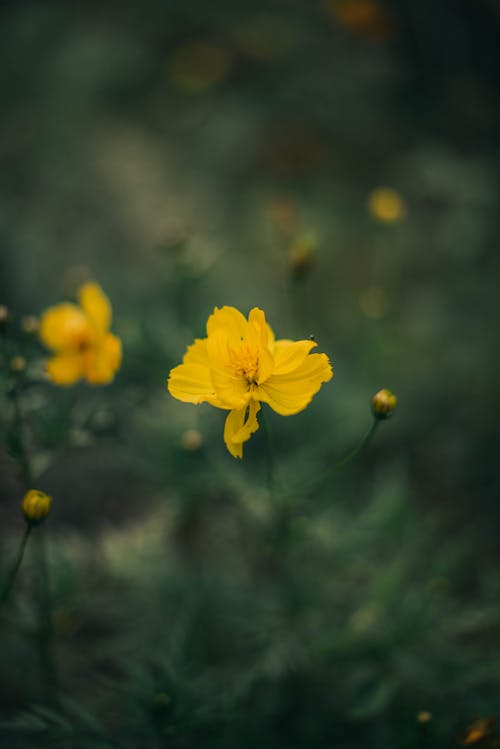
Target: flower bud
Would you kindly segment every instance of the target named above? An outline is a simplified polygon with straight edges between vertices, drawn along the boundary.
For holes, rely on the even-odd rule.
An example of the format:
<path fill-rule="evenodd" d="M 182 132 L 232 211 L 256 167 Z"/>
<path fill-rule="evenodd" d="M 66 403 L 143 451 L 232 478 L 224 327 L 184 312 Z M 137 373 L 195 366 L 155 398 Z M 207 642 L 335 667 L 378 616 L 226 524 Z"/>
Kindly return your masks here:
<path fill-rule="evenodd" d="M 2 304 L 0 304 L 0 327 L 3 327 L 8 322 L 9 316 L 9 311 L 6 305 Z"/>
<path fill-rule="evenodd" d="M 21 327 L 24 333 L 33 334 L 37 332 L 39 327 L 39 323 L 38 318 L 32 315 L 27 315 L 22 318 L 21 323 Z"/>
<path fill-rule="evenodd" d="M 202 447 L 203 441 L 203 436 L 198 430 L 194 429 L 188 429 L 183 433 L 182 438 L 182 444 L 183 448 L 187 451 L 194 452 L 198 450 Z"/>
<path fill-rule="evenodd" d="M 395 190 L 388 187 L 379 187 L 372 191 L 368 198 L 368 209 L 373 218 L 383 223 L 389 224 L 399 222 L 405 215 L 406 211 L 406 207 L 403 197 Z"/>
<path fill-rule="evenodd" d="M 38 525 L 45 519 L 51 510 L 52 498 L 40 490 L 32 489 L 27 492 L 22 501 L 22 510 L 28 524 L 33 525 Z"/>
<path fill-rule="evenodd" d="M 10 368 L 12 372 L 18 373 L 23 372 L 26 368 L 27 364 L 26 359 L 22 356 L 13 356 L 10 361 Z"/>
<path fill-rule="evenodd" d="M 315 235 L 308 233 L 297 237 L 289 249 L 289 263 L 293 278 L 297 280 L 300 280 L 306 277 L 314 264 L 317 241 Z"/>
<path fill-rule="evenodd" d="M 374 416 L 380 420 L 388 418 L 392 413 L 396 407 L 397 403 L 397 398 L 389 389 L 382 389 L 375 394 L 372 399 L 372 408 Z"/>

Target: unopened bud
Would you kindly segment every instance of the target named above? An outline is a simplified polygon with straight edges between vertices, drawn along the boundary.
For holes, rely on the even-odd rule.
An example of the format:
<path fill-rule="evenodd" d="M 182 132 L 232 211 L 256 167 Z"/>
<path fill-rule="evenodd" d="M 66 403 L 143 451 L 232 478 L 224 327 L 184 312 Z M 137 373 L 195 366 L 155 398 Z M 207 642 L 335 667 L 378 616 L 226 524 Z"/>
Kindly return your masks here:
<path fill-rule="evenodd" d="M 10 367 L 11 371 L 18 373 L 23 372 L 26 368 L 27 363 L 25 358 L 22 356 L 13 356 L 10 361 Z"/>
<path fill-rule="evenodd" d="M 22 501 L 22 510 L 28 524 L 33 525 L 38 525 L 45 519 L 51 510 L 52 500 L 50 496 L 39 490 L 36 489 L 32 489 L 27 492 Z"/>
<path fill-rule="evenodd" d="M 309 233 L 300 236 L 294 241 L 289 250 L 289 262 L 293 277 L 298 280 L 305 278 L 313 266 L 315 259 L 315 253 L 317 242 L 316 238 L 313 234 Z"/>
<path fill-rule="evenodd" d="M 203 439 L 202 435 L 198 430 L 194 429 L 188 429 L 183 433 L 182 438 L 182 445 L 185 450 L 194 452 L 200 449 L 203 443 Z"/>
<path fill-rule="evenodd" d="M 399 222 L 405 215 L 406 211 L 406 207 L 403 197 L 395 190 L 388 187 L 379 187 L 372 191 L 368 198 L 368 210 L 375 219 L 381 222 L 389 224 Z"/>
<path fill-rule="evenodd" d="M 38 331 L 39 323 L 38 318 L 32 315 L 27 315 L 22 318 L 21 323 L 21 327 L 23 331 L 28 334 L 33 334 Z"/>
<path fill-rule="evenodd" d="M 372 409 L 375 417 L 380 420 L 388 418 L 396 408 L 397 402 L 396 396 L 388 389 L 382 389 L 375 394 L 372 399 Z"/>

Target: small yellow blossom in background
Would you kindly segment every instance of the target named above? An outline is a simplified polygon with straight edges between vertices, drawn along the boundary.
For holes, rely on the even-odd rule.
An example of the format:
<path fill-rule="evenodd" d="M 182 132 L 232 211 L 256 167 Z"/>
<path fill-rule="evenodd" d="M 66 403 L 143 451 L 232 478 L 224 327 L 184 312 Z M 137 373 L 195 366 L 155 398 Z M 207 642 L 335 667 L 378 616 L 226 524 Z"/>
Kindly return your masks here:
<path fill-rule="evenodd" d="M 50 512 L 52 504 L 52 498 L 40 490 L 32 489 L 27 492 L 22 501 L 22 510 L 27 522 L 32 525 L 36 525 L 42 522 Z"/>
<path fill-rule="evenodd" d="M 9 311 L 6 305 L 0 304 L 0 325 L 3 324 L 7 323 L 7 322 L 9 318 Z"/>
<path fill-rule="evenodd" d="M 243 456 L 243 445 L 259 427 L 257 415 L 264 402 L 280 415 L 293 415 L 305 409 L 322 384 L 332 378 L 333 372 L 326 354 L 309 354 L 316 343 L 310 340 L 276 340 L 262 310 L 256 307 L 251 310 L 247 319 L 235 307 L 225 306 L 214 310 L 207 323 L 207 338 L 196 339 L 186 352 L 182 364 L 171 370 L 168 382 L 168 388 L 172 396 L 184 402 L 199 404 L 205 402 L 229 412 L 225 422 L 224 439 L 228 451 L 237 459 Z"/>
<path fill-rule="evenodd" d="M 324 0 L 323 4 L 326 11 L 340 24 L 356 35 L 369 39 L 384 41 L 392 36 L 395 30 L 394 20 L 382 3 L 372 0 Z"/>
<path fill-rule="evenodd" d="M 10 367 L 11 371 L 18 373 L 23 372 L 26 368 L 27 364 L 26 359 L 22 356 L 13 356 L 10 361 Z"/>
<path fill-rule="evenodd" d="M 406 213 L 406 205 L 401 195 L 394 189 L 387 187 L 380 187 L 373 190 L 368 197 L 368 209 L 371 215 L 377 220 L 386 223 L 394 223 L 402 219 Z"/>
<path fill-rule="evenodd" d="M 37 332 L 39 327 L 39 323 L 38 318 L 32 315 L 26 315 L 21 320 L 21 328 L 25 333 L 29 334 L 33 334 Z"/>
<path fill-rule="evenodd" d="M 382 389 L 375 394 L 372 399 L 372 408 L 374 415 L 377 419 L 385 419 L 389 417 L 395 409 L 397 404 L 397 398 L 389 389 Z"/>
<path fill-rule="evenodd" d="M 121 340 L 109 331 L 112 314 L 110 302 L 97 283 L 87 282 L 79 289 L 78 296 L 79 306 L 71 303 L 62 303 L 46 310 L 41 318 L 39 328 L 39 337 L 46 347 L 54 352 L 54 356 L 46 362 L 46 370 L 52 382 L 58 385 L 70 385 L 82 378 L 95 385 L 103 385 L 111 382 L 121 363 Z"/>
<path fill-rule="evenodd" d="M 417 722 L 423 725 L 428 724 L 432 719 L 432 713 L 426 710 L 423 710 L 418 712 L 417 717 Z"/>
<path fill-rule="evenodd" d="M 219 43 L 208 40 L 194 40 L 185 43 L 178 47 L 173 53 L 169 63 L 169 70 L 171 79 L 178 87 L 193 93 L 203 92 L 227 78 L 231 71 L 233 64 L 233 60 L 230 50 Z"/>
<path fill-rule="evenodd" d="M 492 737 L 495 723 L 495 718 L 484 718 L 476 720 L 469 726 L 461 743 L 466 746 L 470 746 L 482 742 L 484 739 Z"/>
<path fill-rule="evenodd" d="M 289 262 L 292 275 L 296 280 L 300 280 L 306 277 L 314 265 L 317 243 L 316 235 L 312 232 L 308 232 L 300 235 L 293 241 L 289 249 Z"/>
<path fill-rule="evenodd" d="M 186 451 L 195 452 L 201 448 L 203 444 L 203 437 L 201 433 L 196 429 L 187 429 L 182 435 L 182 446 Z"/>

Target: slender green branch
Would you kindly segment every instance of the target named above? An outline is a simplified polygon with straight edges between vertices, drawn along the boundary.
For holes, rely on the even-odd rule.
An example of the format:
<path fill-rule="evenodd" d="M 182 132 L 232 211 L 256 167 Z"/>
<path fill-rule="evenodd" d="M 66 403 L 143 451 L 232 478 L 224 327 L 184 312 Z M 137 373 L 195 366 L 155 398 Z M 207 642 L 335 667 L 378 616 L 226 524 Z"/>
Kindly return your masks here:
<path fill-rule="evenodd" d="M 44 529 L 40 529 L 37 535 L 36 543 L 37 565 L 39 572 L 39 593 L 38 600 L 39 620 L 37 636 L 39 647 L 39 656 L 43 679 L 47 689 L 47 696 L 50 701 L 57 704 L 57 695 L 59 680 L 54 655 L 54 634 L 52 614 L 52 606 L 49 571 L 47 556 L 47 547 Z"/>
<path fill-rule="evenodd" d="M 357 446 L 344 457 L 336 463 L 333 467 L 334 470 L 339 470 L 345 466 L 358 456 L 362 452 L 372 439 L 379 425 L 379 419 L 375 418 L 370 427 Z"/>
<path fill-rule="evenodd" d="M 19 569 L 21 565 L 28 540 L 33 527 L 31 524 L 27 524 L 26 528 L 21 540 L 15 562 L 7 579 L 1 594 L 0 597 L 0 604 L 5 604 L 7 601 L 16 579 Z"/>
<path fill-rule="evenodd" d="M 53 703 L 57 703 L 57 687 L 58 683 L 57 672 L 53 650 L 54 637 L 52 619 L 52 605 L 49 574 L 46 551 L 46 542 L 43 531 L 39 529 L 36 546 L 38 584 L 37 588 L 38 604 L 38 620 L 37 639 L 42 678 L 45 685 L 47 699 Z M 22 482 L 26 491 L 30 490 L 33 486 L 33 477 L 25 430 L 25 418 L 21 404 L 19 381 L 15 381 L 11 392 L 11 396 L 14 410 L 13 421 L 13 435 L 15 439 L 15 450 L 21 473 Z M 16 561 L 15 571 L 11 585 L 20 566 L 29 534 L 34 524 L 28 523 L 27 530 L 24 535 L 21 544 L 21 553 Z"/>
<path fill-rule="evenodd" d="M 28 452 L 26 447 L 24 429 L 24 417 L 21 406 L 18 383 L 16 382 L 13 387 L 11 392 L 14 409 L 14 431 L 17 438 L 16 441 L 17 456 L 21 472 L 21 476 L 24 487 L 26 491 L 32 487 L 33 481 L 31 467 Z"/>
<path fill-rule="evenodd" d="M 260 417 L 260 421 L 266 438 L 267 446 L 265 460 L 266 458 L 266 469 L 268 489 L 271 495 L 273 494 L 275 487 L 275 477 L 274 444 L 271 432 L 262 408 L 259 415 Z"/>

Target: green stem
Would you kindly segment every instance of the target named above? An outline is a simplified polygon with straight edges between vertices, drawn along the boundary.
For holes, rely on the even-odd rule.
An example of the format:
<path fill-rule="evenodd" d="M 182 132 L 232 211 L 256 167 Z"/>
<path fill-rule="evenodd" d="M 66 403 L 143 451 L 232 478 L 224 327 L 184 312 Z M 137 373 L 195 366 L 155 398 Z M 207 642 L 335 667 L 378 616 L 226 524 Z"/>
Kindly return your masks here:
<path fill-rule="evenodd" d="M 342 459 L 333 466 L 333 470 L 339 470 L 345 466 L 360 454 L 372 439 L 378 427 L 379 423 L 379 419 L 374 419 L 372 424 L 358 445 Z"/>
<path fill-rule="evenodd" d="M 46 549 L 46 542 L 43 531 L 39 528 L 36 547 L 37 553 L 37 570 L 39 583 L 37 587 L 38 599 L 38 621 L 37 638 L 39 657 L 43 680 L 49 701 L 55 704 L 57 700 L 57 687 L 58 681 L 53 649 L 54 637 L 52 619 L 52 605 Z M 22 481 L 26 491 L 33 487 L 33 477 L 30 458 L 26 445 L 25 434 L 25 421 L 21 406 L 18 382 L 15 382 L 12 392 L 12 397 L 14 409 L 14 432 L 16 436 L 17 457 L 21 472 Z"/>
<path fill-rule="evenodd" d="M 22 537 L 19 547 L 16 559 L 9 576 L 8 577 L 6 583 L 0 596 L 0 603 L 4 605 L 7 601 L 14 584 L 23 559 L 26 546 L 33 526 L 28 524 Z"/>
<path fill-rule="evenodd" d="M 21 471 L 21 477 L 26 491 L 32 488 L 33 481 L 31 467 L 28 453 L 26 448 L 24 436 L 24 422 L 19 395 L 19 389 L 17 381 L 12 390 L 12 397 L 14 408 L 14 427 L 17 438 L 17 444 L 18 454 L 17 456 Z"/>
<path fill-rule="evenodd" d="M 58 677 L 54 655 L 54 637 L 49 570 L 47 556 L 47 547 L 44 529 L 40 528 L 37 537 L 36 551 L 37 557 L 37 565 L 39 572 L 38 623 L 37 637 L 39 648 L 39 657 L 43 680 L 47 690 L 47 698 L 53 703 L 57 703 Z"/>
<path fill-rule="evenodd" d="M 274 444 L 271 432 L 267 423 L 267 420 L 264 414 L 263 410 L 260 411 L 260 421 L 266 438 L 267 446 L 265 459 L 266 461 L 266 470 L 268 489 L 272 496 L 275 488 L 275 472 L 274 449 Z"/>

